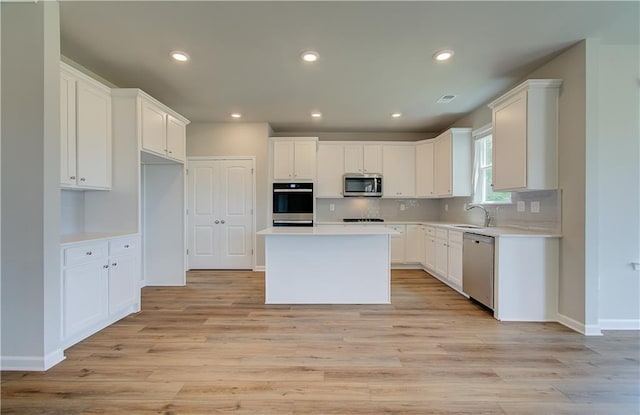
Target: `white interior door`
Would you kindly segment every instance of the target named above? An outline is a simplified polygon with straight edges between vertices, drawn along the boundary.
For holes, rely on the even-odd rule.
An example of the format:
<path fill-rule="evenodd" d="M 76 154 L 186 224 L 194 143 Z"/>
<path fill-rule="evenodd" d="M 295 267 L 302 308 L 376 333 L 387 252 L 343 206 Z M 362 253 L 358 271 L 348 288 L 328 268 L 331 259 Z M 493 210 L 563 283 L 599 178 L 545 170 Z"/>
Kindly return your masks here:
<path fill-rule="evenodd" d="M 251 160 L 190 160 L 189 164 L 188 187 L 188 227 L 189 249 L 188 260 L 190 269 L 251 269 L 253 265 L 253 179 Z"/>

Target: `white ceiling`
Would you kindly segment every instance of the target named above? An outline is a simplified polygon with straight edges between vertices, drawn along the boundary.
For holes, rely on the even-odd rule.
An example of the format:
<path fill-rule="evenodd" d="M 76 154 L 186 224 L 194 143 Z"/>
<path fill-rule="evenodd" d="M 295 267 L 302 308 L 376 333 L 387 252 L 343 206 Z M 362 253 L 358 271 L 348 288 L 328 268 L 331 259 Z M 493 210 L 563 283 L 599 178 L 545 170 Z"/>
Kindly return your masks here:
<path fill-rule="evenodd" d="M 437 132 L 507 89 L 529 72 L 579 40 L 595 36 L 605 43 L 638 44 L 639 2 L 320 2 L 126 2 L 65 2 L 61 3 L 61 53 L 119 86 L 141 88 L 194 122 L 229 122 L 231 111 L 242 112 L 242 122 L 268 122 L 276 131 L 410 131 Z M 443 47 L 455 50 L 454 59 L 443 64 L 432 61 L 433 52 Z M 321 54 L 317 64 L 301 63 L 299 54 L 309 48 Z M 180 64 L 169 59 L 169 52 L 178 49 L 191 54 L 191 62 Z M 435 102 L 446 93 L 458 96 L 449 105 Z M 321 120 L 311 120 L 310 111 L 322 111 Z M 392 120 L 391 112 L 402 111 L 403 117 Z"/>

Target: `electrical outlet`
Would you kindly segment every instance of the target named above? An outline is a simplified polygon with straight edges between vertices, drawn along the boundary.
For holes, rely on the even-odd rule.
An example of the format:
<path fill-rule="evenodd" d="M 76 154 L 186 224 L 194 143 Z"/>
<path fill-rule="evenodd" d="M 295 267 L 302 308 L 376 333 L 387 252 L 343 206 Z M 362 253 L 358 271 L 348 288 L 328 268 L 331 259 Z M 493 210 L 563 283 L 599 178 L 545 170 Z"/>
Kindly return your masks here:
<path fill-rule="evenodd" d="M 405 210 L 405 204 L 400 204 L 400 210 L 403 211 Z"/>
<path fill-rule="evenodd" d="M 444 208 L 445 212 L 448 212 L 448 204 L 445 204 Z"/>
<path fill-rule="evenodd" d="M 468 204 L 466 203 L 464 203 L 463 207 L 463 211 L 466 211 L 468 207 Z"/>
<path fill-rule="evenodd" d="M 517 212 L 525 212 L 526 208 L 525 202 L 523 201 L 518 201 L 517 204 Z"/>
<path fill-rule="evenodd" d="M 638 262 L 632 262 L 632 266 L 635 271 L 640 271 L 640 263 Z"/>
<path fill-rule="evenodd" d="M 540 211 L 540 202 L 538 201 L 532 201 L 530 205 L 531 213 L 539 213 Z"/>
<path fill-rule="evenodd" d="M 335 205 L 334 203 L 330 203 L 329 205 L 329 209 L 331 212 L 335 211 Z"/>

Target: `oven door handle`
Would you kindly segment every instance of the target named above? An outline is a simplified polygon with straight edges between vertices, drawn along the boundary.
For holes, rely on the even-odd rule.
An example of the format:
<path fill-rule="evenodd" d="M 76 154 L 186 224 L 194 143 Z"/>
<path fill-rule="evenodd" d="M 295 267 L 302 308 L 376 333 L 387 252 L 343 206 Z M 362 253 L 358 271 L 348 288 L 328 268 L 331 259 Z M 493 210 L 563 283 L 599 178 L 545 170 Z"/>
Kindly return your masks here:
<path fill-rule="evenodd" d="M 274 193 L 311 193 L 314 191 L 311 189 L 274 189 Z"/>
<path fill-rule="evenodd" d="M 311 224 L 314 222 L 311 220 L 274 220 L 273 223 L 276 224 L 286 224 L 290 223 L 301 224 Z"/>

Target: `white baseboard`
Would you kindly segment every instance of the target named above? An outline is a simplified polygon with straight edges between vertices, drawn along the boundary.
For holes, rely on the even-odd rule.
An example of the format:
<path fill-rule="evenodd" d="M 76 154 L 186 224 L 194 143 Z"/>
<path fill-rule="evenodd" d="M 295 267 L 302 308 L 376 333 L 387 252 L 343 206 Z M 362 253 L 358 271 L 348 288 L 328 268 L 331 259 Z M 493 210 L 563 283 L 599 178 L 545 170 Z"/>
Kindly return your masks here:
<path fill-rule="evenodd" d="M 557 316 L 557 321 L 561 324 L 586 336 L 602 336 L 600 325 L 586 325 L 571 318 L 562 314 L 558 313 Z"/>
<path fill-rule="evenodd" d="M 265 272 L 265 266 L 263 265 L 256 265 L 253 269 L 253 271 L 258 272 Z"/>
<path fill-rule="evenodd" d="M 599 319 L 600 328 L 603 330 L 640 330 L 640 319 Z"/>
<path fill-rule="evenodd" d="M 35 356 L 4 356 L 0 357 L 0 368 L 4 371 L 45 371 L 64 360 L 65 357 L 62 349 L 58 349 L 43 357 Z"/>

